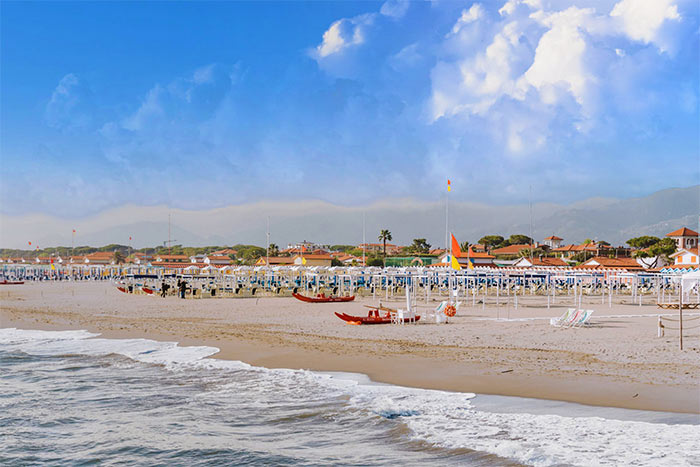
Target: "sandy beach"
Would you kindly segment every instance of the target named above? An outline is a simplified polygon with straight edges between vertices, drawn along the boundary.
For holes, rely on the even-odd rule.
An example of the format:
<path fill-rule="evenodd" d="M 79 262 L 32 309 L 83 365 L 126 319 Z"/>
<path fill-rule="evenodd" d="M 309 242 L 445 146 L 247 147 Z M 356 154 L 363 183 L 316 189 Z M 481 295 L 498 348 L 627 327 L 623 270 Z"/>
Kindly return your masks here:
<path fill-rule="evenodd" d="M 85 329 L 112 338 L 145 338 L 178 342 L 182 345 L 209 345 L 222 350 L 215 356 L 271 368 L 300 368 L 313 370 L 356 372 L 369 375 L 373 380 L 405 386 L 569 401 L 604 406 L 700 414 L 700 337 L 697 330 L 688 331 L 683 352 L 679 350 L 676 332 L 657 339 L 656 317 L 661 310 L 652 305 L 637 305 L 589 303 L 583 306 L 596 311 L 588 328 L 566 329 L 551 327 L 548 318 L 560 315 L 571 304 L 563 300 L 549 309 L 534 297 L 523 297 L 517 310 L 512 306 L 464 306 L 448 325 L 422 323 L 415 325 L 354 326 L 345 324 L 333 315 L 334 310 L 359 315 L 367 313 L 364 304 L 376 304 L 370 297 L 343 304 L 306 304 L 291 298 L 189 299 L 122 294 L 110 283 L 82 282 L 74 283 L 30 283 L 20 286 L 7 286 L 0 290 L 0 326 L 28 329 L 67 330 Z"/>

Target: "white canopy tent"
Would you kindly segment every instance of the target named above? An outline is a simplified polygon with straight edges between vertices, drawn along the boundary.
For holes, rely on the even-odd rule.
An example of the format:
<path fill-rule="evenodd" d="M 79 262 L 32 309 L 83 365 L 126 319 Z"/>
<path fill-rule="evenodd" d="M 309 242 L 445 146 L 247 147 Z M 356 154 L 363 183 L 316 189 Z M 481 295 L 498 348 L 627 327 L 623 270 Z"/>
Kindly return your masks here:
<path fill-rule="evenodd" d="M 693 271 L 683 274 L 681 277 L 681 289 L 683 294 L 687 296 L 694 290 L 697 291 L 700 286 L 700 271 Z"/>

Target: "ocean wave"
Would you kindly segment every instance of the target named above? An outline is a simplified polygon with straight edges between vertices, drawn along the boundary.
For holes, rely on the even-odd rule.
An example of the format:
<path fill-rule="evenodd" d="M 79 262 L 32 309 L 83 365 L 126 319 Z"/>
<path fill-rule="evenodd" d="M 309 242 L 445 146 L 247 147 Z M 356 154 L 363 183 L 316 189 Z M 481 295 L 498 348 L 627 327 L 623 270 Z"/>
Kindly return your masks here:
<path fill-rule="evenodd" d="M 573 417 L 525 413 L 502 413 L 478 410 L 472 403 L 475 394 L 411 388 L 373 383 L 364 376 L 285 369 L 269 369 L 251 366 L 241 362 L 212 359 L 219 349 L 206 346 L 180 346 L 174 342 L 161 342 L 145 339 L 105 339 L 85 331 L 31 331 L 0 328 L 0 350 L 18 351 L 37 356 L 83 355 L 94 356 L 121 355 L 137 362 L 162 365 L 171 371 L 184 372 L 204 383 L 209 378 L 215 381 L 211 388 L 195 396 L 201 403 L 227 411 L 234 407 L 244 407 L 240 414 L 258 417 L 256 423 L 272 426 L 295 425 L 294 432 L 277 431 L 264 445 L 281 455 L 300 449 L 299 443 L 312 448 L 315 442 L 304 437 L 304 430 L 313 431 L 318 424 L 330 423 L 336 429 L 356 430 L 370 422 L 376 428 L 401 424 L 412 441 L 452 450 L 463 449 L 487 453 L 529 465 L 606 465 L 677 466 L 700 464 L 697 425 L 653 423 L 592 417 Z M 332 441 L 319 442 L 315 449 L 328 449 L 327 456 L 331 456 Z M 244 378 L 225 377 L 243 372 Z"/>

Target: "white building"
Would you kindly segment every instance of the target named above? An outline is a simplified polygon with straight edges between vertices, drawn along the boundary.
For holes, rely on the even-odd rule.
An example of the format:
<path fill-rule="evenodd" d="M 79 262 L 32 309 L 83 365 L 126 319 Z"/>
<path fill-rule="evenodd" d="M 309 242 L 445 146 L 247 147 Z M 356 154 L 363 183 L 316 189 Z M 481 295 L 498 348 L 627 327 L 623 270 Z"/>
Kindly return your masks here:
<path fill-rule="evenodd" d="M 677 246 L 677 250 L 693 248 L 698 248 L 698 233 L 685 227 L 679 229 L 670 233 L 666 234 L 666 237 L 669 237 L 676 241 Z"/>
<path fill-rule="evenodd" d="M 552 249 L 559 248 L 563 239 L 554 235 L 551 236 L 544 239 L 543 244 L 549 246 L 551 250 Z"/>
<path fill-rule="evenodd" d="M 679 267 L 696 267 L 700 266 L 698 247 L 691 249 L 682 248 L 678 251 L 670 256 L 670 258 L 674 259 L 674 266 Z"/>

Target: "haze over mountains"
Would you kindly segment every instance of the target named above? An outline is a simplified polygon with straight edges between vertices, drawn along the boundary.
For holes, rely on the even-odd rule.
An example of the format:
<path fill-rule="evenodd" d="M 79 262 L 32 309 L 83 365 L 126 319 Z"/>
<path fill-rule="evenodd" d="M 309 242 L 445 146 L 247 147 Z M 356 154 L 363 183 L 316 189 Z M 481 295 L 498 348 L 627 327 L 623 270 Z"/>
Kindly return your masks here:
<path fill-rule="evenodd" d="M 168 239 L 168 216 L 171 216 L 170 238 L 177 244 L 195 246 L 246 243 L 261 245 L 266 243 L 267 218 L 270 218 L 271 242 L 282 246 L 303 240 L 334 244 L 360 244 L 363 238 L 363 212 L 365 216 L 366 241 L 375 243 L 380 229 L 389 229 L 393 235 L 393 244 L 409 245 L 413 238 L 426 238 L 434 246 L 443 246 L 445 241 L 445 202 L 427 202 L 408 199 L 392 199 L 358 207 L 339 206 L 316 200 L 298 201 L 262 202 L 203 211 L 189 211 L 161 206 L 125 206 L 105 211 L 97 215 L 80 219 L 64 219 L 41 214 L 18 216 L 0 215 L 0 248 L 28 248 L 28 240 L 40 247 L 71 246 L 71 231 L 76 228 L 75 245 L 99 246 L 111 243 L 128 244 L 131 235 L 134 248 L 161 245 Z M 576 243 L 588 238 L 607 241 L 619 246 L 629 238 L 641 235 L 662 236 L 682 225 L 697 230 L 700 210 L 700 185 L 690 187 L 665 189 L 641 198 L 620 199 L 594 198 L 567 205 L 537 203 L 532 206 L 533 235 L 536 241 L 553 234 L 563 238 L 565 243 Z M 525 199 L 523 204 L 506 206 L 450 201 L 450 228 L 459 241 L 475 241 L 485 234 L 509 235 L 515 233 L 530 234 L 530 209 Z"/>

